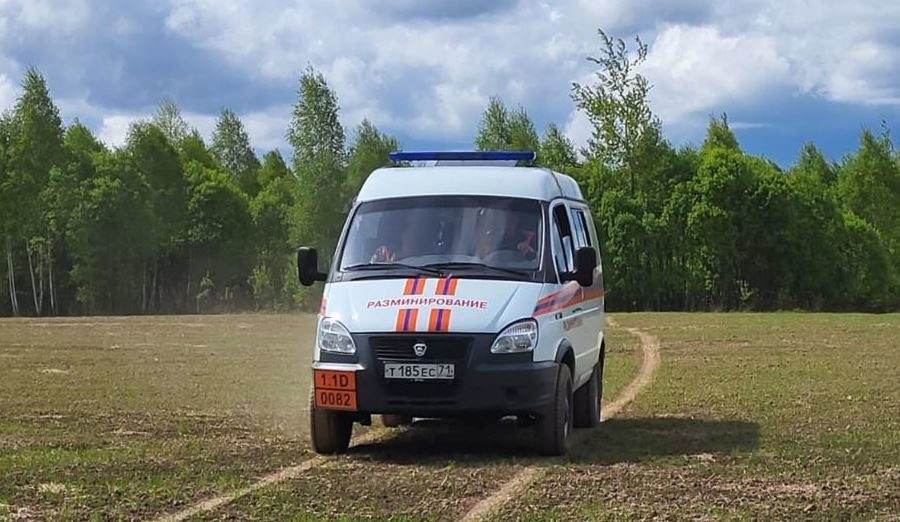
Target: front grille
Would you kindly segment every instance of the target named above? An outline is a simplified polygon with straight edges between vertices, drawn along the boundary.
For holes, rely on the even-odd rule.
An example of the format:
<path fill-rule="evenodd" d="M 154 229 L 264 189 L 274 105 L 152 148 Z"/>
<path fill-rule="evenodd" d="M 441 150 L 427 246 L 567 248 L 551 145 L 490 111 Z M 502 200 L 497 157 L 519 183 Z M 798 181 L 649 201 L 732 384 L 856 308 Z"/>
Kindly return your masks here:
<path fill-rule="evenodd" d="M 399 361 L 431 361 L 464 362 L 467 358 L 470 342 L 468 338 L 454 337 L 437 337 L 392 336 L 388 337 L 374 337 L 370 339 L 370 346 L 376 358 L 380 360 Z M 416 356 L 413 346 L 418 343 L 424 343 L 428 348 L 422 357 Z M 457 367 L 457 372 L 461 368 Z"/>
<path fill-rule="evenodd" d="M 429 381 L 410 381 L 398 379 L 387 379 L 382 376 L 380 380 L 390 402 L 396 404 L 433 404 L 435 400 L 440 401 L 454 396 L 458 390 L 466 369 L 473 338 L 445 335 L 392 335 L 369 337 L 369 346 L 376 361 L 379 372 L 383 372 L 383 365 L 387 362 L 451 363 L 455 365 L 455 378 L 451 380 Z M 418 343 L 424 343 L 427 347 L 425 354 L 420 357 L 415 354 L 414 347 Z"/>

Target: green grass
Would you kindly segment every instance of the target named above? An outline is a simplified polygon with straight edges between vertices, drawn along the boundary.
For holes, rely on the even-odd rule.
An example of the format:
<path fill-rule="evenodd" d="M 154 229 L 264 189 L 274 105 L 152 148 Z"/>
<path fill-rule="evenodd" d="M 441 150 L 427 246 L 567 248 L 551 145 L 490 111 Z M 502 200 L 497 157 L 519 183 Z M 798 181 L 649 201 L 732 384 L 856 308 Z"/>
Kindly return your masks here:
<path fill-rule="evenodd" d="M 662 364 L 654 382 L 621 417 L 608 422 L 597 436 L 576 451 L 569 464 L 557 466 L 496 518 L 573 520 L 596 519 L 868 519 L 898 515 L 900 501 L 900 316 L 804 314 L 641 314 L 616 316 L 624 326 L 635 326 L 658 336 L 662 343 Z"/>
<path fill-rule="evenodd" d="M 532 455 L 529 438 L 509 422 L 480 428 L 437 422 L 394 431 L 387 437 L 306 471 L 302 476 L 261 489 L 198 520 L 454 519 L 526 466 L 543 465 L 547 472 L 495 516 L 496 520 L 675 519 L 891 519 L 900 501 L 900 315 L 843 315 L 777 314 L 616 314 L 623 327 L 637 327 L 661 338 L 661 366 L 649 388 L 566 459 L 549 461 Z M 312 317 L 248 314 L 231 316 L 24 320 L 0 320 L 0 519 L 20 516 L 38 519 L 134 519 L 175 511 L 208 496 L 233 490 L 267 473 L 309 458 L 305 410 Z M 609 401 L 635 375 L 641 360 L 638 340 L 621 328 L 609 329 L 604 400 Z"/>
<path fill-rule="evenodd" d="M 44 519 L 84 519 L 101 513 L 104 519 L 154 515 L 248 483 L 261 474 L 308 457 L 306 398 L 308 391 L 312 322 L 311 316 L 237 315 L 232 316 L 100 318 L 0 321 L 0 512 Z"/>

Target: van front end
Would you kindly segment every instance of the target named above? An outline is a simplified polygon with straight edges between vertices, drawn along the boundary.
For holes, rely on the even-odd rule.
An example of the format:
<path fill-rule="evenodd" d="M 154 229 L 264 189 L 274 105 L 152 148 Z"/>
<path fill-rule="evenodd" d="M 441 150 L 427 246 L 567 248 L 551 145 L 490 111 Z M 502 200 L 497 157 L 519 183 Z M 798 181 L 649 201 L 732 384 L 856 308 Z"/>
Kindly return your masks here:
<path fill-rule="evenodd" d="M 412 417 L 454 417 L 481 414 L 493 415 L 532 414 L 542 410 L 552 399 L 555 385 L 557 366 L 554 361 L 533 362 L 530 354 L 504 355 L 489 353 L 496 336 L 488 334 L 458 334 L 439 336 L 415 336 L 372 334 L 352 335 L 359 353 L 348 362 L 348 357 L 325 355 L 312 364 L 317 392 L 316 406 L 326 408 L 338 406 L 336 397 L 328 397 L 330 383 L 337 382 L 333 374 L 343 372 L 355 374 L 346 380 L 355 382 L 355 397 L 340 400 L 362 415 L 394 414 Z"/>

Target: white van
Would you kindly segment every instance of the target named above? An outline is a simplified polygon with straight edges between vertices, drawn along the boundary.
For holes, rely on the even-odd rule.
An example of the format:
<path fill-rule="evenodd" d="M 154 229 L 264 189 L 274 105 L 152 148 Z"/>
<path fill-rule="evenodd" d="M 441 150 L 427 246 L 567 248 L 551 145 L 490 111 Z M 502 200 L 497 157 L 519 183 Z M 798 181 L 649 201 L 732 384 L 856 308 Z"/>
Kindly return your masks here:
<path fill-rule="evenodd" d="M 571 177 L 542 168 L 516 165 L 534 161 L 534 152 L 398 152 L 390 155 L 396 166 L 375 170 L 361 188 L 342 232 L 329 273 L 319 273 L 315 249 L 299 248 L 297 261 L 300 281 L 305 285 L 325 280 L 314 353 L 311 400 L 311 435 L 313 448 L 319 453 L 338 453 L 347 450 L 354 421 L 369 425 L 372 414 L 381 414 L 385 425 L 394 426 L 420 418 L 470 417 L 495 418 L 512 415 L 535 430 L 538 449 L 546 455 L 564 454 L 573 427 L 593 427 L 599 423 L 605 349 L 603 277 L 593 220 L 576 182 Z M 426 162 L 434 166 L 409 166 Z"/>

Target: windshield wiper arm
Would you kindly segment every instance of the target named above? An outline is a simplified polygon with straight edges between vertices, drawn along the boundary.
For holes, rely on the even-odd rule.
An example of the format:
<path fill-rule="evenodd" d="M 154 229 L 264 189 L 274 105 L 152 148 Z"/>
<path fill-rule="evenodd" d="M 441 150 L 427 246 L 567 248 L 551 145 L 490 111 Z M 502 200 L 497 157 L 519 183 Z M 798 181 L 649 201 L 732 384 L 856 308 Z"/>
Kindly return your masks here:
<path fill-rule="evenodd" d="M 443 263 L 436 263 L 425 265 L 423 267 L 432 268 L 452 269 L 459 268 L 486 269 L 507 274 L 509 274 L 521 277 L 527 277 L 529 276 L 528 272 L 506 268 L 489 265 L 483 263 L 469 262 L 447 262 Z"/>
<path fill-rule="evenodd" d="M 390 262 L 385 263 L 363 263 L 349 266 L 343 268 L 343 271 L 356 271 L 379 270 L 402 269 L 406 269 L 413 270 L 440 277 L 444 276 L 443 272 L 437 269 L 424 266 L 419 266 L 402 263 Z"/>

